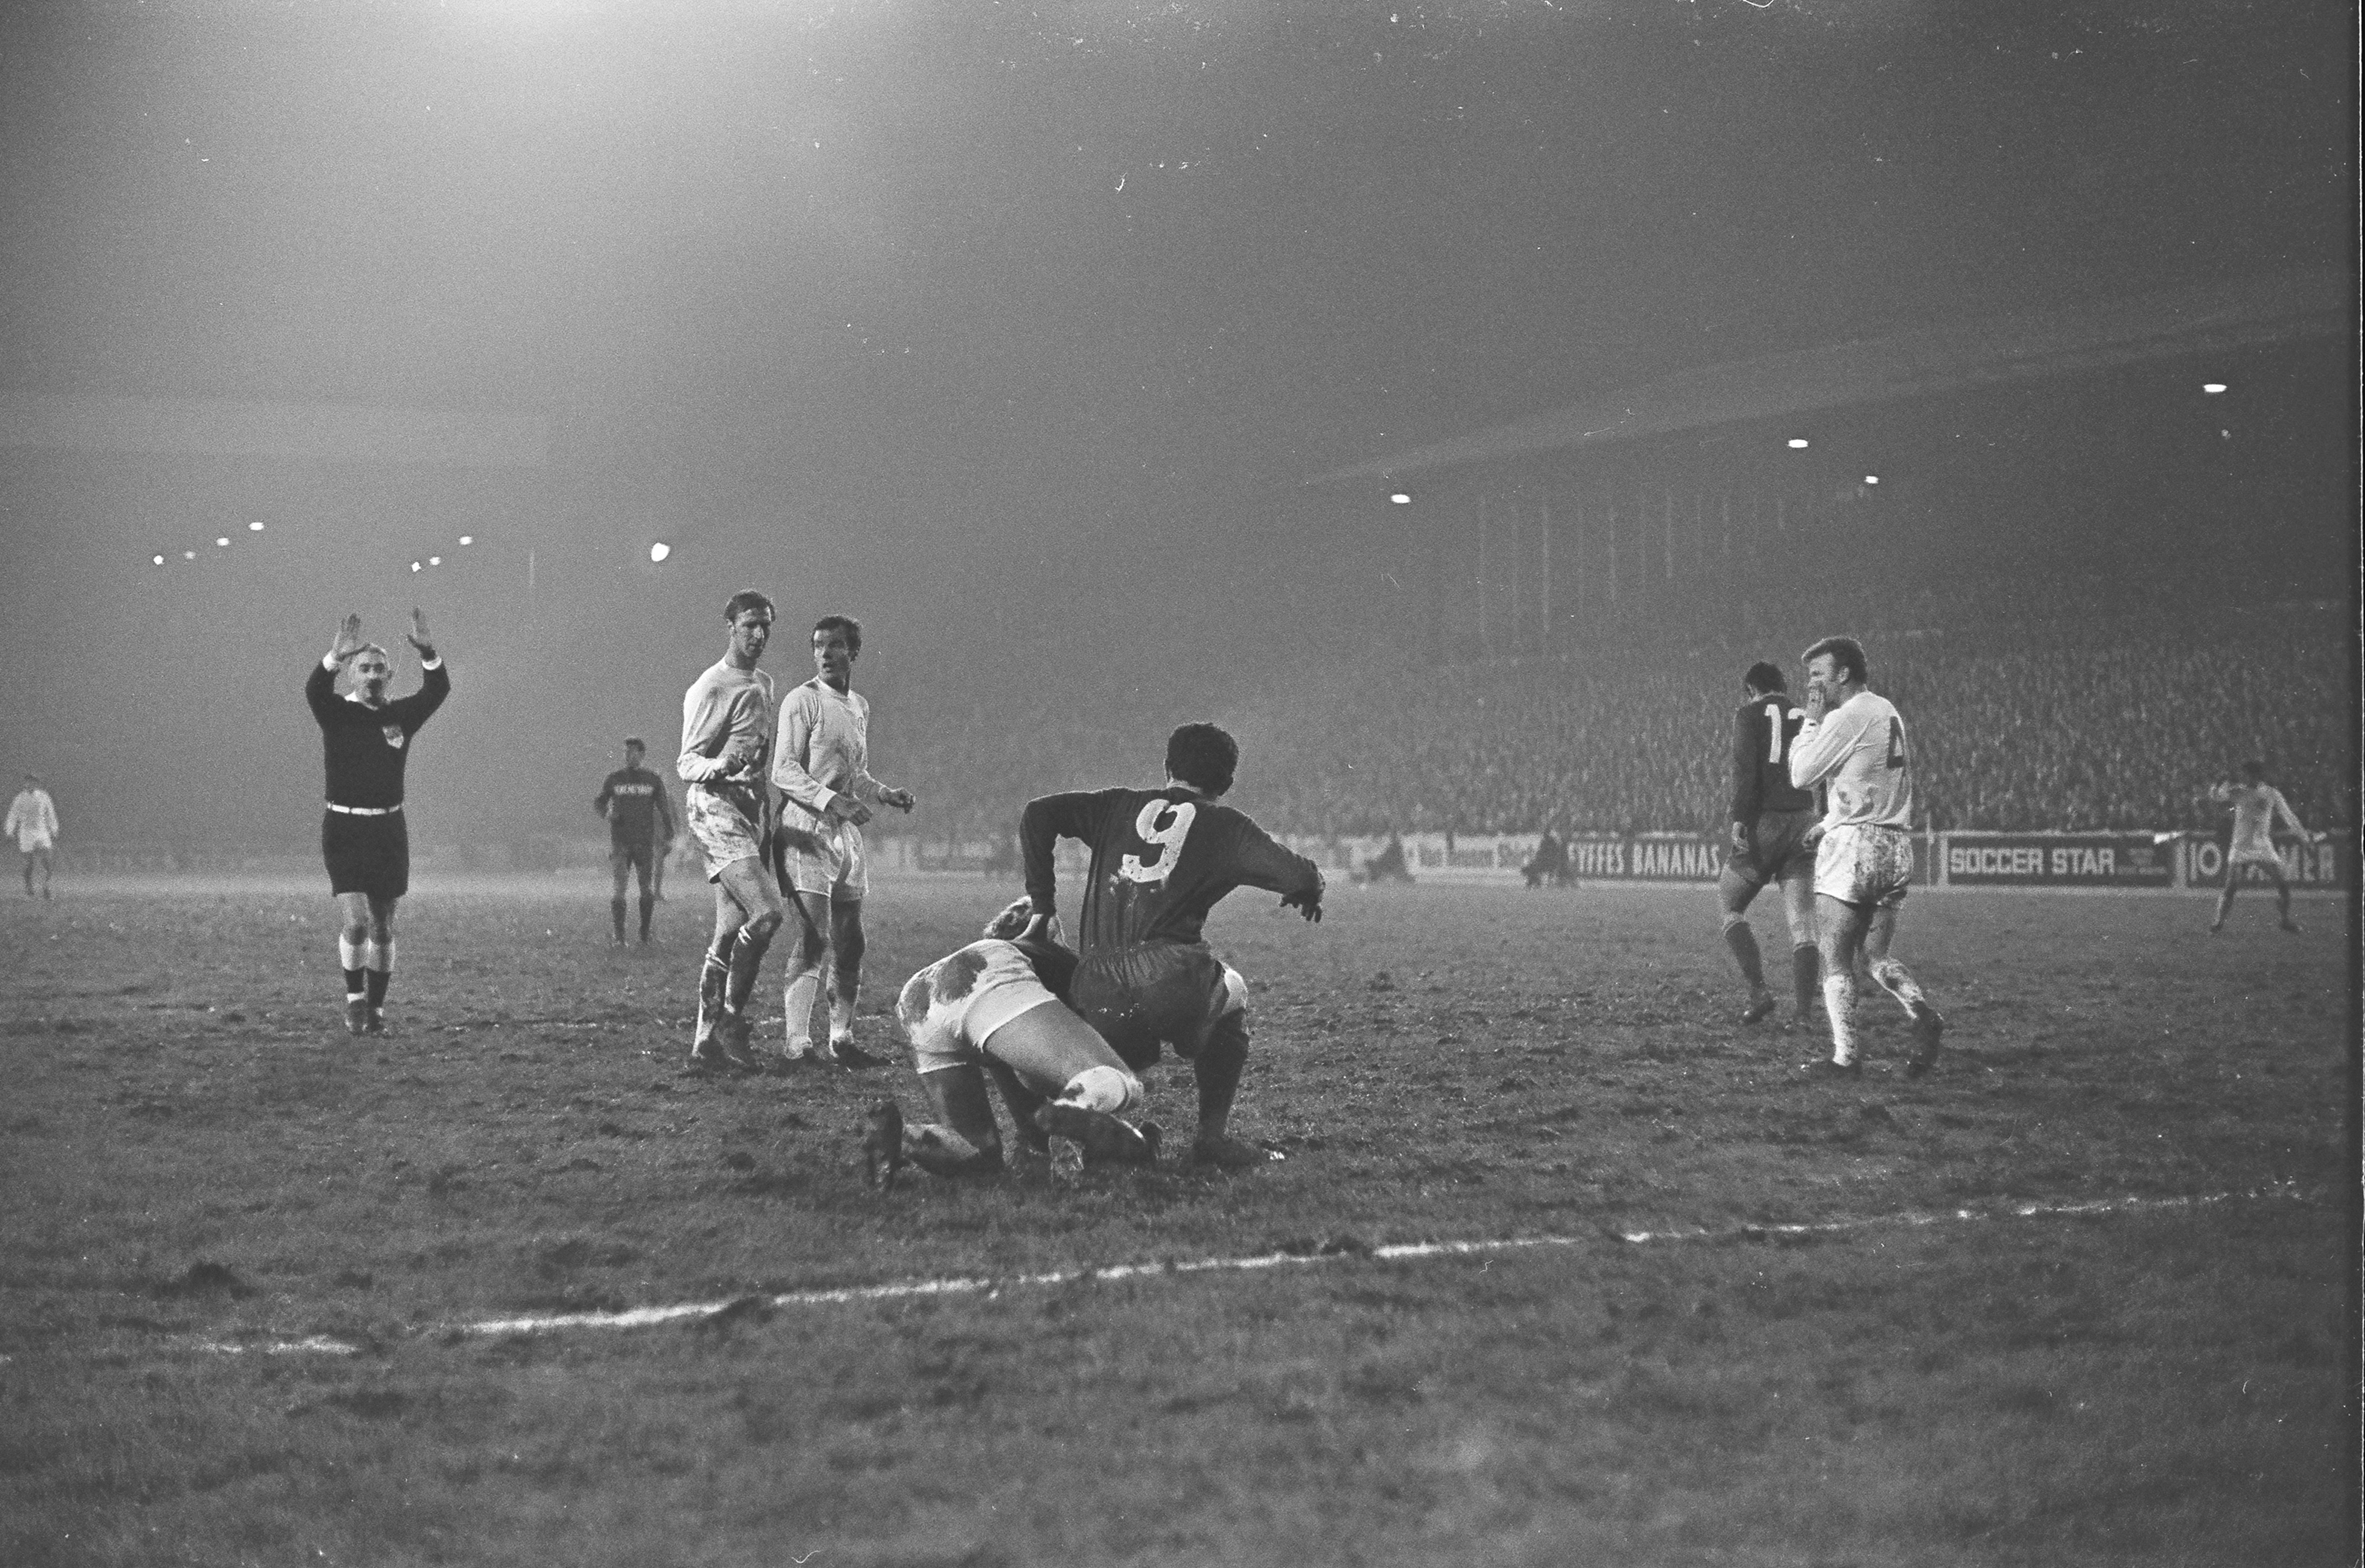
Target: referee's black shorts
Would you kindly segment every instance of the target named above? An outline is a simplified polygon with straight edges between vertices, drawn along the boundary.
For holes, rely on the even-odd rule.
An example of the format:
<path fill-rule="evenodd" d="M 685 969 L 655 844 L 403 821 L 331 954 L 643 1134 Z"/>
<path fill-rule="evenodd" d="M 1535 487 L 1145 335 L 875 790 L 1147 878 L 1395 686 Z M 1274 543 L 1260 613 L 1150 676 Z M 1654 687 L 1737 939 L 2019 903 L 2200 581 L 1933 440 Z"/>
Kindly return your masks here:
<path fill-rule="evenodd" d="M 399 811 L 382 816 L 359 816 L 331 811 L 323 812 L 320 847 L 334 895 L 356 891 L 378 899 L 396 899 L 407 894 L 409 859 L 406 820 Z"/>

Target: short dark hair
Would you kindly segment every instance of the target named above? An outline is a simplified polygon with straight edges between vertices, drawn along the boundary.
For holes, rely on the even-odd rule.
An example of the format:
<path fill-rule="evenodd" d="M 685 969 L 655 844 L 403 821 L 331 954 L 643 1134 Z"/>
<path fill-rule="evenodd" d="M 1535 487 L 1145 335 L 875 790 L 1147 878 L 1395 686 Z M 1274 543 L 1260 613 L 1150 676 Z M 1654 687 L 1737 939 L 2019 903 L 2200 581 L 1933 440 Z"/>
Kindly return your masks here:
<path fill-rule="evenodd" d="M 734 593 L 726 603 L 723 612 L 725 620 L 734 623 L 741 614 L 750 610 L 759 609 L 768 616 L 777 614 L 772 602 L 764 593 L 749 589 Z"/>
<path fill-rule="evenodd" d="M 1744 686 L 1765 693 L 1787 692 L 1787 678 L 1780 666 L 1769 661 L 1758 661 L 1751 666 L 1743 676 Z"/>
<path fill-rule="evenodd" d="M 1868 683 L 1868 666 L 1864 648 L 1858 640 L 1844 636 L 1833 636 L 1821 639 L 1811 645 L 1801 655 L 1802 663 L 1810 663 L 1818 656 L 1828 654 L 1834 657 L 1852 681 L 1860 684 Z"/>
<path fill-rule="evenodd" d="M 1170 734 L 1164 765 L 1170 777 L 1195 787 L 1212 798 L 1223 796 L 1233 786 L 1239 749 L 1230 734 L 1208 722 L 1182 724 Z"/>
<path fill-rule="evenodd" d="M 637 748 L 646 750 L 645 745 L 642 737 L 635 735 L 629 735 L 623 738 L 622 745 L 627 748 Z"/>
<path fill-rule="evenodd" d="M 817 635 L 824 632 L 835 630 L 844 632 L 849 651 L 858 655 L 862 643 L 862 634 L 859 621 L 843 614 L 830 614 L 823 617 L 814 623 L 813 633 Z"/>
<path fill-rule="evenodd" d="M 2264 760 L 2253 758 L 2243 762 L 2241 771 L 2245 777 L 2254 782 L 2262 781 L 2268 773 Z"/>

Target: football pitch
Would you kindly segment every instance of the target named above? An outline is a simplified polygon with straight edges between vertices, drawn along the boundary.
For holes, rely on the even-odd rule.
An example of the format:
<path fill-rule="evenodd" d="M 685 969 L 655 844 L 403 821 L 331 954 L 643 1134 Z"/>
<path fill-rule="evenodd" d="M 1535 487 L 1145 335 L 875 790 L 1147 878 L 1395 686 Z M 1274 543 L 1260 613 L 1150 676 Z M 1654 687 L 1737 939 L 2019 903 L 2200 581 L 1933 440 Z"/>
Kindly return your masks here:
<path fill-rule="evenodd" d="M 1810 1080 L 1822 1035 L 1736 1022 L 1740 995 L 1707 890 L 1335 889 L 1317 927 L 1237 893 L 1208 934 L 1250 979 L 1254 1050 L 1234 1128 L 1284 1157 L 1239 1174 L 1160 1167 L 957 1186 L 908 1170 L 892 1192 L 865 1186 L 857 1146 L 862 1108 L 885 1093 L 920 1109 L 905 1068 L 713 1081 L 682 1077 L 706 892 L 684 877 L 649 948 L 609 948 L 604 879 L 422 887 L 405 903 L 388 1037 L 353 1040 L 341 1027 L 332 902 L 308 885 L 61 887 L 55 903 L 0 900 L 0 1563 L 1009 1564 L 2350 1562 L 2356 1557 L 2356 946 L 2346 902 L 2303 901 L 2296 936 L 2253 894 L 2213 938 L 2203 899 L 1916 891 L 1897 946 L 1953 1024 L 1938 1070 L 1907 1081 L 1903 1016 L 1874 992 L 1859 1082 Z M 977 879 L 910 879 L 873 890 L 861 1039 L 885 1052 L 901 979 L 964 941 L 1015 890 Z M 1151 1073 L 1152 1116 L 1188 1144 L 1188 1069 Z M 1755 920 L 1779 986 L 1785 941 L 1771 908 Z"/>

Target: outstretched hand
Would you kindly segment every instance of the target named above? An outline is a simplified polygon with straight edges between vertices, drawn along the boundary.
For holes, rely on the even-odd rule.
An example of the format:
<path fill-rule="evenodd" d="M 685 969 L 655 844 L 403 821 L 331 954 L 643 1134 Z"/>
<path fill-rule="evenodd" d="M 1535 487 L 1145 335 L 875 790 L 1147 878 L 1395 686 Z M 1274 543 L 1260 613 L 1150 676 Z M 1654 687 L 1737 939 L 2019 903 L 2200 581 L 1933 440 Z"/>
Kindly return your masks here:
<path fill-rule="evenodd" d="M 1321 902 L 1322 890 L 1318 888 L 1309 892 L 1283 896 L 1281 908 L 1296 908 L 1304 919 L 1311 923 L 1320 923 L 1323 913 Z"/>
<path fill-rule="evenodd" d="M 362 622 L 359 615 L 355 613 L 346 616 L 341 625 L 331 651 L 331 658 L 341 664 L 353 657 L 364 645 L 361 630 Z"/>
<path fill-rule="evenodd" d="M 431 660 L 435 656 L 433 642 L 421 610 L 415 606 L 411 612 L 411 625 L 405 634 L 406 639 L 423 660 Z M 351 622 L 358 630 L 358 618 L 354 617 Z"/>

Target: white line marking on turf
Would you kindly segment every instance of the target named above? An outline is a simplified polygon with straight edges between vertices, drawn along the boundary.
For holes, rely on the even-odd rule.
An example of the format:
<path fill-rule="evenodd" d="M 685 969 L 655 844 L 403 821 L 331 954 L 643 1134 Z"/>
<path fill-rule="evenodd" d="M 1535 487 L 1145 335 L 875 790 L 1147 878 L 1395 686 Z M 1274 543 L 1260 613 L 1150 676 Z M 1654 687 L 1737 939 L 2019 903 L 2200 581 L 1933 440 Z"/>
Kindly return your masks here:
<path fill-rule="evenodd" d="M 711 1319 L 738 1307 L 769 1309 L 969 1295 L 992 1297 L 1008 1290 L 1223 1271 L 1241 1272 L 1351 1260 L 1415 1260 L 1575 1246 L 1608 1238 L 1636 1244 L 1840 1235 L 1886 1226 L 1915 1226 L 2012 1218 L 2079 1217 L 2156 1210 L 2191 1209 L 2244 1200 L 2311 1201 L 2319 1195 L 2281 1187 L 2167 1198 L 2132 1198 L 2059 1204 L 2023 1203 L 2001 1208 L 1921 1212 L 1813 1223 L 1762 1223 L 1655 1230 L 1610 1229 L 1588 1234 L 1373 1245 L 1341 1239 L 1310 1250 L 1072 1269 L 1003 1276 L 952 1277 L 875 1285 L 809 1290 L 606 1312 L 581 1312 L 489 1319 L 448 1326 L 444 1332 L 474 1337 L 514 1336 L 577 1328 L 630 1328 Z M 357 1354 L 359 1347 L 316 1335 L 300 1340 L 250 1347 L 209 1342 L 200 1348 L 219 1352 Z"/>

